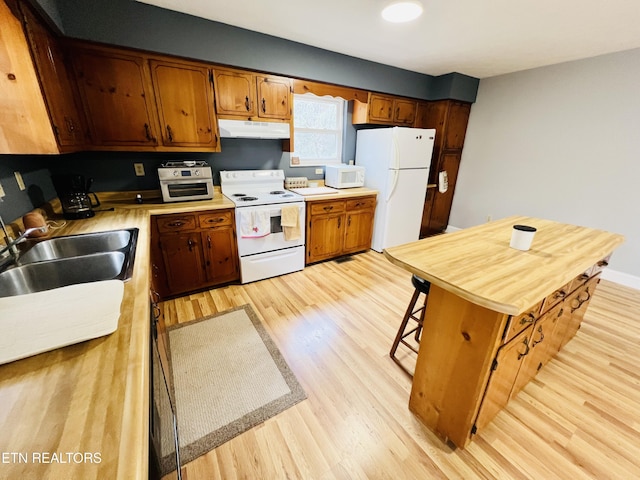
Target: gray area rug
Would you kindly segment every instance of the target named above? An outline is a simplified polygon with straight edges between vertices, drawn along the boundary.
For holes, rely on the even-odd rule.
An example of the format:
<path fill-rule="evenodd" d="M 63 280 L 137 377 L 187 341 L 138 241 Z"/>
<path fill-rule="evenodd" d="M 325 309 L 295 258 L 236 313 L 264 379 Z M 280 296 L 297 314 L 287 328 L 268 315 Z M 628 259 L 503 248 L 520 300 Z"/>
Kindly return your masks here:
<path fill-rule="evenodd" d="M 169 341 L 170 359 L 176 405 L 181 464 L 185 464 L 206 453 L 234 437 L 272 417 L 306 398 L 305 393 L 279 351 L 250 305 L 240 307 L 208 317 L 169 327 Z M 165 451 L 163 447 L 162 470 L 169 471 L 176 466 L 169 445 Z"/>

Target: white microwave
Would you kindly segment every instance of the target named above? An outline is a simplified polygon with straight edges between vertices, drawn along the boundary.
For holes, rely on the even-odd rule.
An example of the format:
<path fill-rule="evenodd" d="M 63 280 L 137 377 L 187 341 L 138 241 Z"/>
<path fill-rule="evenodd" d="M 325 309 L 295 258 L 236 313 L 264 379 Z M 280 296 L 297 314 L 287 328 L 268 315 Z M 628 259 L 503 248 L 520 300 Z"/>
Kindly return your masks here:
<path fill-rule="evenodd" d="M 360 187 L 364 186 L 365 167 L 354 165 L 339 164 L 341 165 L 326 165 L 325 170 L 325 185 L 334 188 L 347 188 Z"/>

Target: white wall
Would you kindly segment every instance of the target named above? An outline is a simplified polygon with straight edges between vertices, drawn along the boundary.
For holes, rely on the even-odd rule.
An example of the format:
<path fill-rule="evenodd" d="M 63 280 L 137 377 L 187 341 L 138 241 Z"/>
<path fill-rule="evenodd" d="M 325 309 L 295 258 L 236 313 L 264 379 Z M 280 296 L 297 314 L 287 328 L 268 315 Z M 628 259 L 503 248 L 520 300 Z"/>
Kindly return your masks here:
<path fill-rule="evenodd" d="M 610 265 L 610 269 L 640 278 L 640 49 L 627 51 L 480 80 L 477 103 L 472 108 L 449 225 L 464 228 L 485 222 L 489 214 L 495 219 L 520 214 L 601 229 L 623 234 L 627 241 L 616 250 Z"/>

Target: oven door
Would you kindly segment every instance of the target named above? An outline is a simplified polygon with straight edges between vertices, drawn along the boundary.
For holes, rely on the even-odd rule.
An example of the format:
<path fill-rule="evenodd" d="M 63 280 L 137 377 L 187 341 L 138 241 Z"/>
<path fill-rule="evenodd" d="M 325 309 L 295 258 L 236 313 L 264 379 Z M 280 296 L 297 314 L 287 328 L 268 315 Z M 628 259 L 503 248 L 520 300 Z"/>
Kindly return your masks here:
<path fill-rule="evenodd" d="M 305 202 L 295 202 L 282 204 L 261 206 L 243 207 L 236 209 L 236 224 L 238 243 L 238 252 L 241 257 L 249 255 L 305 245 Z M 258 237 L 242 237 L 242 233 L 243 216 L 250 215 L 256 213 L 264 212 L 268 212 L 269 221 L 268 234 Z M 281 224 L 281 206 L 298 206 L 299 213 L 300 238 L 293 240 L 285 240 L 285 238 Z"/>
<path fill-rule="evenodd" d="M 201 200 L 213 198 L 213 185 L 211 179 L 192 179 L 188 180 L 160 181 L 163 201 L 167 202 L 191 200 Z"/>

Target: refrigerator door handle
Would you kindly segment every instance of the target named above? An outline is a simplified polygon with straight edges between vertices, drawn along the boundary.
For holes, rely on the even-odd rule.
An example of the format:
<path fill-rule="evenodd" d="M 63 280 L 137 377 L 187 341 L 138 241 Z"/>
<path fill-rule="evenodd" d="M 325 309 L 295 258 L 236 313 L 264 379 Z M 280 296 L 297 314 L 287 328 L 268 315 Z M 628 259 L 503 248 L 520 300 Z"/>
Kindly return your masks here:
<path fill-rule="evenodd" d="M 398 182 L 399 172 L 397 169 L 396 170 L 392 170 L 393 172 L 393 181 L 387 197 L 386 202 L 388 203 L 391 198 L 392 197 Z"/>
<path fill-rule="evenodd" d="M 400 158 L 399 146 L 396 131 L 394 131 L 393 134 L 392 138 L 393 150 L 393 164 L 391 167 L 392 169 L 397 170 L 400 168 L 400 161 L 399 156 Z"/>

